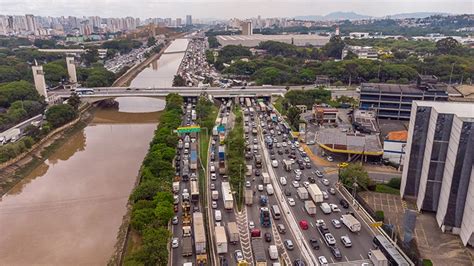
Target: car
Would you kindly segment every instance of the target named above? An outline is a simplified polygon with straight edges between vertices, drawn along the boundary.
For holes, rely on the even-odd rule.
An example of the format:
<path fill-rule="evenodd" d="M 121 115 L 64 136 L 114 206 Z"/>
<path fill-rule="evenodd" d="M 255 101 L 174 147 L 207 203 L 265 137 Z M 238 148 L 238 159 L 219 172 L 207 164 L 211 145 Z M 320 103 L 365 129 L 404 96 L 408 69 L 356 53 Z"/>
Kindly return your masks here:
<path fill-rule="evenodd" d="M 317 219 L 316 222 L 316 226 L 325 225 L 325 224 L 324 220 L 320 219 Z"/>
<path fill-rule="evenodd" d="M 280 149 L 276 152 L 280 155 L 283 155 L 284 154 L 282 150 Z"/>
<path fill-rule="evenodd" d="M 282 142 L 282 147 L 287 147 L 288 144 L 286 142 Z"/>
<path fill-rule="evenodd" d="M 177 225 L 179 222 L 178 216 L 174 216 L 172 220 L 172 224 L 175 225 Z"/>
<path fill-rule="evenodd" d="M 291 196 L 291 191 L 287 189 L 285 189 L 284 192 L 285 196 Z"/>
<path fill-rule="evenodd" d="M 218 205 L 217 206 L 217 201 L 212 201 L 211 205 L 213 209 L 217 209 Z"/>
<path fill-rule="evenodd" d="M 301 175 L 301 173 L 302 173 L 300 169 L 295 169 L 294 171 L 296 175 Z"/>
<path fill-rule="evenodd" d="M 255 228 L 255 223 L 253 221 L 249 221 L 249 228 L 250 230 Z"/>
<path fill-rule="evenodd" d="M 281 144 L 280 143 L 276 143 L 276 148 L 281 148 Z"/>
<path fill-rule="evenodd" d="M 216 173 L 211 173 L 211 180 L 216 180 L 217 178 L 217 177 Z"/>
<path fill-rule="evenodd" d="M 199 206 L 195 206 L 197 205 L 193 206 L 193 212 L 199 212 L 200 211 Z"/>
<path fill-rule="evenodd" d="M 272 237 L 271 233 L 268 232 L 264 234 L 265 241 L 267 242 L 271 242 L 272 241 Z"/>
<path fill-rule="evenodd" d="M 328 261 L 324 256 L 320 256 L 319 255 L 318 260 L 321 266 L 326 266 L 328 265 Z"/>
<path fill-rule="evenodd" d="M 284 152 L 286 153 L 284 154 L 289 154 L 289 150 L 287 149 L 286 148 Z"/>
<path fill-rule="evenodd" d="M 312 167 L 311 163 L 306 163 L 305 167 L 306 165 L 306 169 L 311 169 Z"/>
<path fill-rule="evenodd" d="M 322 183 L 327 186 L 329 186 L 329 184 L 330 184 L 328 179 L 322 179 Z"/>
<path fill-rule="evenodd" d="M 179 202 L 179 196 L 177 195 L 175 195 L 173 196 L 174 200 L 174 204 L 178 204 Z"/>
<path fill-rule="evenodd" d="M 332 212 L 341 212 L 341 211 L 337 205 L 335 204 L 329 204 L 331 208 Z"/>
<path fill-rule="evenodd" d="M 348 200 L 342 199 L 340 201 L 341 206 L 346 209 L 349 208 L 349 203 L 346 201 Z"/>
<path fill-rule="evenodd" d="M 306 265 L 303 260 L 299 259 L 296 259 L 295 261 L 294 259 L 293 266 L 304 266 Z"/>
<path fill-rule="evenodd" d="M 328 192 L 333 195 L 337 194 L 336 193 L 336 190 L 332 187 L 328 189 Z"/>
<path fill-rule="evenodd" d="M 245 187 L 250 188 L 251 186 L 251 182 L 250 181 L 246 181 L 245 183 Z"/>
<path fill-rule="evenodd" d="M 274 160 L 271 162 L 272 166 L 272 167 L 277 168 L 278 166 L 279 165 L 277 160 Z"/>
<path fill-rule="evenodd" d="M 326 191 L 322 191 L 323 197 L 324 199 L 328 199 L 329 197 L 328 193 Z"/>
<path fill-rule="evenodd" d="M 277 227 L 278 231 L 280 234 L 284 234 L 286 233 L 286 229 L 284 225 L 282 224 L 278 224 Z"/>
<path fill-rule="evenodd" d="M 179 246 L 179 242 L 178 237 L 177 239 L 176 237 L 172 239 L 172 248 L 178 248 Z"/>
<path fill-rule="evenodd" d="M 291 206 L 295 206 L 296 204 L 294 199 L 292 198 L 288 198 L 288 204 Z"/>
<path fill-rule="evenodd" d="M 292 183 L 293 187 L 298 188 L 299 186 L 299 182 L 297 181 L 293 181 Z"/>
<path fill-rule="evenodd" d="M 301 174 L 296 174 L 295 178 L 293 178 L 297 181 L 300 181 L 302 177 L 301 178 Z"/>
<path fill-rule="evenodd" d="M 329 162 L 333 162 L 334 160 L 331 156 L 327 156 L 326 158 Z"/>
<path fill-rule="evenodd" d="M 299 147 L 298 149 L 300 152 L 304 152 L 304 151 L 303 147 Z"/>
<path fill-rule="evenodd" d="M 259 169 L 256 169 L 255 172 L 255 176 L 260 176 L 261 172 Z"/>
<path fill-rule="evenodd" d="M 310 161 L 309 157 L 304 157 L 304 160 L 303 158 L 304 162 L 309 163 L 310 163 Z"/>
<path fill-rule="evenodd" d="M 336 244 L 336 240 L 335 239 L 331 233 L 326 233 L 324 236 L 326 240 L 329 245 L 334 245 Z"/>
<path fill-rule="evenodd" d="M 306 188 L 308 188 L 310 184 L 308 181 L 304 181 L 306 182 L 303 182 L 303 186 Z"/>
<path fill-rule="evenodd" d="M 255 137 L 253 140 L 253 144 L 258 144 L 258 141 Z"/>
<path fill-rule="evenodd" d="M 271 150 L 270 151 L 270 155 L 275 155 L 275 151 L 273 149 Z"/>
<path fill-rule="evenodd" d="M 322 178 L 323 176 L 322 172 L 321 172 L 318 170 L 317 170 L 314 172 L 317 177 Z"/>
<path fill-rule="evenodd" d="M 299 167 L 300 170 L 304 170 L 305 169 L 305 165 L 304 164 L 300 164 Z"/>
<path fill-rule="evenodd" d="M 270 158 L 272 161 L 275 160 L 276 160 L 276 156 L 275 155 L 271 155 Z"/>
<path fill-rule="evenodd" d="M 339 163 L 337 166 L 340 168 L 344 168 L 348 166 L 350 164 L 346 162 L 341 162 L 343 163 Z"/>
<path fill-rule="evenodd" d="M 316 239 L 310 239 L 309 241 L 311 245 L 312 248 L 316 250 L 319 250 L 320 246 L 318 240 Z"/>
<path fill-rule="evenodd" d="M 294 144 L 296 147 L 299 147 L 300 145 L 298 141 L 295 141 Z"/>
<path fill-rule="evenodd" d="M 284 244 L 287 249 L 289 250 L 293 250 L 294 248 L 293 242 L 291 240 L 287 239 L 285 241 L 284 239 Z"/>
<path fill-rule="evenodd" d="M 286 177 L 282 177 L 284 176 L 280 177 L 280 181 L 281 185 L 285 186 L 286 184 L 287 186 L 287 181 Z"/>
<path fill-rule="evenodd" d="M 310 176 L 309 175 L 308 180 L 310 183 L 316 183 L 316 179 L 314 177 Z"/>
<path fill-rule="evenodd" d="M 309 228 L 308 223 L 306 220 L 301 220 L 299 223 L 300 226 L 302 230 L 307 230 Z"/>
<path fill-rule="evenodd" d="M 236 262 L 240 262 L 240 261 L 244 260 L 244 258 L 243 254 L 241 250 L 236 250 L 234 253 L 234 257 L 236 261 Z"/>
<path fill-rule="evenodd" d="M 261 184 L 260 183 L 257 187 L 258 191 L 263 191 L 264 190 L 264 186 Z"/>
<path fill-rule="evenodd" d="M 340 221 L 336 219 L 332 219 L 331 222 L 336 229 L 342 228 L 341 227 L 341 223 Z"/>
<path fill-rule="evenodd" d="M 330 247 L 331 252 L 333 255 L 335 259 L 340 260 L 342 259 L 342 255 L 339 249 L 337 248 L 339 247 L 333 246 Z"/>
<path fill-rule="evenodd" d="M 213 190 L 217 189 L 215 188 L 215 184 L 213 183 L 210 184 L 210 189 Z"/>
<path fill-rule="evenodd" d="M 345 247 L 351 247 L 352 245 L 352 243 L 349 237 L 350 236 L 344 235 L 340 237 L 341 241 Z"/>
<path fill-rule="evenodd" d="M 293 145 L 291 145 L 291 149 L 294 150 L 297 148 Z"/>

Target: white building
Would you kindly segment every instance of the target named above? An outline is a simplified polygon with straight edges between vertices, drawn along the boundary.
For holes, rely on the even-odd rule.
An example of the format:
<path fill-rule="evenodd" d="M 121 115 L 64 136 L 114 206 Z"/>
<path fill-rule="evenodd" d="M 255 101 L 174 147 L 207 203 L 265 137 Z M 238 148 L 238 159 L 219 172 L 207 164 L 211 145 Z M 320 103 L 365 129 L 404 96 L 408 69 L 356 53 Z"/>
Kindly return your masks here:
<path fill-rule="evenodd" d="M 407 130 L 401 131 L 395 131 L 389 132 L 384 140 L 383 147 L 384 151 L 383 158 L 397 165 L 403 165 L 407 140 Z"/>
<path fill-rule="evenodd" d="M 366 59 L 377 60 L 378 58 L 378 54 L 377 50 L 372 47 L 368 46 L 352 46 L 346 45 L 342 51 L 342 54 L 341 59 L 343 59 L 347 56 L 349 52 L 351 52 L 358 56 L 358 58 L 362 59 Z"/>
<path fill-rule="evenodd" d="M 436 221 L 443 232 L 450 232 L 454 234 L 459 234 L 464 245 L 474 246 L 474 173 L 473 169 L 474 157 L 474 103 L 447 102 L 414 101 L 412 105 L 405 160 L 401 184 L 401 196 L 405 198 L 415 198 L 418 210 L 427 211 L 436 213 Z"/>
<path fill-rule="evenodd" d="M 252 35 L 253 33 L 252 22 L 250 21 L 245 21 L 241 23 L 242 35 Z"/>

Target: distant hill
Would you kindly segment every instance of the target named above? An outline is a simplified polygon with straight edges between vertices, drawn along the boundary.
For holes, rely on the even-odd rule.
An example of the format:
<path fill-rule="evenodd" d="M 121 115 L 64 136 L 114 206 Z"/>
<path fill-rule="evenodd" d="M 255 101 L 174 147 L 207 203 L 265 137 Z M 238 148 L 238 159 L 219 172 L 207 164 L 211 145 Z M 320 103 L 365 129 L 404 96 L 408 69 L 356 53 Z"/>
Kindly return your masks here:
<path fill-rule="evenodd" d="M 404 13 L 391 15 L 385 16 L 393 19 L 397 19 L 416 18 L 424 18 L 429 17 L 435 15 L 450 15 L 449 13 L 433 12 L 415 12 L 413 13 Z"/>
<path fill-rule="evenodd" d="M 435 15 L 450 15 L 449 13 L 433 12 L 425 12 L 403 13 L 397 14 L 384 16 L 380 17 L 374 17 L 366 15 L 359 14 L 354 12 L 333 12 L 323 16 L 321 15 L 316 15 L 298 16 L 294 17 L 295 19 L 302 20 L 322 21 L 337 20 L 356 20 L 374 18 L 388 18 L 395 19 L 416 18 L 423 18 Z"/>

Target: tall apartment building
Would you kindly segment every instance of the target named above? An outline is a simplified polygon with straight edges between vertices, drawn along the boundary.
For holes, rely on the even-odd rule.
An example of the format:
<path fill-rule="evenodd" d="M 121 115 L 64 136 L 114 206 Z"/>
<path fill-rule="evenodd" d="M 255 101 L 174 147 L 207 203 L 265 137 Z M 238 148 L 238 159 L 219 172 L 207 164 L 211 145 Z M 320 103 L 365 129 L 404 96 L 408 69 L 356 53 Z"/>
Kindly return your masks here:
<path fill-rule="evenodd" d="M 243 21 L 245 22 L 241 22 L 242 34 L 243 35 L 252 35 L 253 33 L 252 22 L 250 21 Z"/>
<path fill-rule="evenodd" d="M 37 27 L 34 15 L 30 14 L 26 14 L 28 15 L 25 15 L 26 19 L 26 23 L 27 29 L 28 31 L 34 34 L 36 34 Z"/>
<path fill-rule="evenodd" d="M 412 104 L 405 159 L 400 192 L 403 198 L 415 198 L 418 210 L 435 212 L 437 222 L 442 231 L 451 232 L 455 234 L 459 234 L 464 244 L 474 246 L 474 173 L 473 169 L 474 157 L 474 103 L 416 101 Z"/>
<path fill-rule="evenodd" d="M 412 108 L 412 101 L 448 101 L 448 91 L 455 89 L 446 84 L 438 83 L 436 77 L 432 76 L 420 76 L 417 84 L 397 84 L 375 83 L 363 83 L 360 87 L 360 109 L 369 109 L 377 111 L 378 118 L 393 119 L 409 119 Z"/>
<path fill-rule="evenodd" d="M 193 25 L 192 18 L 192 16 L 190 15 L 186 15 L 186 26 L 188 26 Z"/>

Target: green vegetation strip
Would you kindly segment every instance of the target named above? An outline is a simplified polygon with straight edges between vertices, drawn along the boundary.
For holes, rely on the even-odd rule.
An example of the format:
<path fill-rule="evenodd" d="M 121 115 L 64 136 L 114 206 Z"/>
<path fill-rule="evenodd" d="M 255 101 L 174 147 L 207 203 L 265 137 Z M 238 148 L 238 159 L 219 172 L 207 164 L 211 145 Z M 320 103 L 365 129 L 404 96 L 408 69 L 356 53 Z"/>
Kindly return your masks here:
<path fill-rule="evenodd" d="M 124 265 L 167 265 L 168 261 L 168 244 L 171 233 L 168 229 L 169 222 L 174 215 L 173 204 L 172 184 L 175 174 L 175 170 L 172 163 L 176 153 L 176 146 L 178 142 L 178 136 L 172 132 L 181 124 L 183 98 L 177 94 L 169 94 L 166 98 L 166 106 L 164 111 L 160 118 L 160 122 L 151 141 L 149 150 L 142 164 L 140 172 L 140 182 L 133 192 L 130 197 L 130 201 L 133 205 L 132 209 L 131 222 L 132 233 L 137 233 L 141 239 L 141 245 L 137 247 L 131 247 L 124 260 Z"/>
<path fill-rule="evenodd" d="M 244 175 L 246 171 L 246 164 L 244 158 L 244 151 L 245 145 L 243 125 L 243 120 L 242 113 L 240 107 L 236 106 L 233 112 L 235 116 L 234 127 L 229 133 L 226 140 L 226 147 L 229 178 L 232 189 L 235 193 L 237 205 L 239 209 L 242 207 L 243 199 L 243 183 L 245 179 Z"/>
<path fill-rule="evenodd" d="M 375 191 L 381 193 L 391 194 L 396 195 L 400 195 L 400 191 L 397 189 L 396 189 L 384 184 L 377 184 L 376 187 Z"/>

